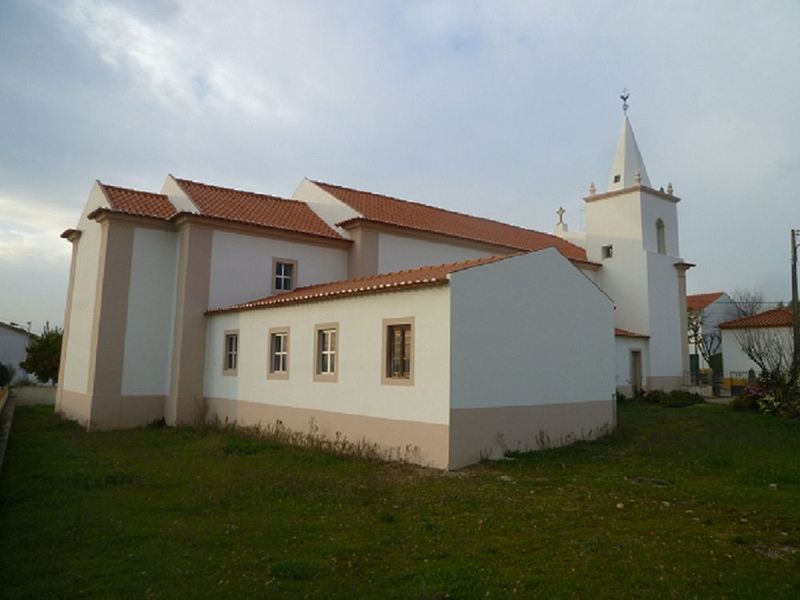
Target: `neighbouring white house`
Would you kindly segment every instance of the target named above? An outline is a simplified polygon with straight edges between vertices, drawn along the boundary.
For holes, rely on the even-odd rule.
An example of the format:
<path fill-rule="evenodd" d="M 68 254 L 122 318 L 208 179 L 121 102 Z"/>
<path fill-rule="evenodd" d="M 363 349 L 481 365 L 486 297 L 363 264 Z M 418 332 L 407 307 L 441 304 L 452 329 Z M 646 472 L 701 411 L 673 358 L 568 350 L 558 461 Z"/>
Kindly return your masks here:
<path fill-rule="evenodd" d="M 615 390 L 633 387 L 670 389 L 683 385 L 687 371 L 685 273 L 690 266 L 678 257 L 677 196 L 651 187 L 629 122 L 625 116 L 607 193 L 587 195 L 587 231 L 570 234 L 562 221 L 553 235 L 387 196 L 307 179 L 302 181 L 290 199 L 220 187 L 168 176 L 159 194 L 95 183 L 77 227 L 61 234 L 74 244 L 56 410 L 94 429 L 134 427 L 162 418 L 171 425 L 216 421 L 285 429 L 367 445 L 382 455 L 440 468 L 455 468 L 508 451 L 534 449 L 595 437 L 615 427 Z"/>
<path fill-rule="evenodd" d="M 688 339 L 690 360 L 690 369 L 693 375 L 693 381 L 699 372 L 708 371 L 711 367 L 703 354 L 708 354 L 714 361 L 713 357 L 722 355 L 720 324 L 737 318 L 741 315 L 735 303 L 726 292 L 711 292 L 691 295 L 687 295 L 687 308 L 689 316 L 689 335 Z M 724 364 L 717 367 L 721 373 L 724 369 Z"/>
<path fill-rule="evenodd" d="M 758 376 L 762 371 L 762 366 L 768 369 L 788 369 L 791 363 L 793 348 L 793 326 L 792 310 L 788 308 L 777 308 L 719 324 L 723 359 L 725 374 L 724 384 L 727 390 L 735 394 L 754 376 Z M 761 365 L 753 360 L 744 349 L 749 348 L 760 358 Z"/>
<path fill-rule="evenodd" d="M 36 336 L 20 326 L 14 323 L 0 322 L 0 363 L 12 368 L 14 372 L 12 383 L 23 379 L 27 377 L 27 372 L 21 367 L 21 363 L 26 359 L 28 346 L 31 340 Z"/>

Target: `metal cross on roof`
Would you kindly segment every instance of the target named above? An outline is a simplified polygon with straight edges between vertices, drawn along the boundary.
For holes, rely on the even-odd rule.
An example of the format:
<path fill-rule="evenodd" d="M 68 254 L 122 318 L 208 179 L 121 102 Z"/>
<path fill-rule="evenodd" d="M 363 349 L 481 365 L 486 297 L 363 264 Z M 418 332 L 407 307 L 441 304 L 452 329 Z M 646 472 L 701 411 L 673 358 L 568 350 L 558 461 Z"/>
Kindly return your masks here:
<path fill-rule="evenodd" d="M 564 215 L 566 211 L 563 207 L 559 207 L 559 209 L 555 213 L 559 216 L 559 220 L 558 224 L 563 224 L 563 215 Z"/>
<path fill-rule="evenodd" d="M 623 112 L 626 113 L 629 106 L 627 103 L 628 97 L 629 99 L 630 94 L 627 88 L 623 88 L 620 98 L 623 102 L 622 109 L 623 107 Z"/>

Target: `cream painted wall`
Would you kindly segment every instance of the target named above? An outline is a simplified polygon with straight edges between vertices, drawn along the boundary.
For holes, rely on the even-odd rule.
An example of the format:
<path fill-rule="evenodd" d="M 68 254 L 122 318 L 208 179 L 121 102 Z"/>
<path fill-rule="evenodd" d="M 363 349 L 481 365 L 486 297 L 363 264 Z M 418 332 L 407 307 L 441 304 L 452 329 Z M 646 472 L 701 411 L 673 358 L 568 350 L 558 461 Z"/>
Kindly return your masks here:
<path fill-rule="evenodd" d="M 71 313 L 69 316 L 69 332 L 65 357 L 63 380 L 60 384 L 64 390 L 82 393 L 88 393 L 88 383 L 90 359 L 92 348 L 92 336 L 102 235 L 102 226 L 96 222 L 87 218 L 88 214 L 99 207 L 108 207 L 108 203 L 99 185 L 95 182 L 77 226 L 81 233 L 75 258 L 75 275 L 72 291 Z"/>
<path fill-rule="evenodd" d="M 489 256 L 490 252 L 451 243 L 441 243 L 384 233 L 380 233 L 378 239 L 378 249 L 379 253 L 378 270 L 383 273 L 404 270 L 426 265 L 432 265 L 462 261 Z"/>
<path fill-rule="evenodd" d="M 177 233 L 138 227 L 134 231 L 130 286 L 128 301 L 122 384 L 122 395 L 162 395 L 168 393 L 177 275 Z"/>
<path fill-rule="evenodd" d="M 347 279 L 347 250 L 317 245 L 299 243 L 264 237 L 258 237 L 224 231 L 216 230 L 213 232 L 209 299 L 209 308 L 219 308 L 268 296 L 272 293 L 272 270 L 273 258 L 297 260 L 297 287 L 326 282 Z"/>
<path fill-rule="evenodd" d="M 471 408 L 501 406 L 521 406 L 610 400 L 615 392 L 613 320 L 613 306 L 610 299 L 553 248 L 451 274 L 451 382 L 453 408 Z"/>
<path fill-rule="evenodd" d="M 449 289 L 445 286 L 410 291 L 365 296 L 210 316 L 208 322 L 204 396 L 231 399 L 316 410 L 438 424 L 449 423 L 449 342 L 450 336 Z M 381 383 L 383 364 L 383 319 L 414 316 L 414 385 L 385 385 Z M 338 382 L 313 382 L 314 350 L 314 325 L 339 322 L 338 365 Z M 267 379 L 268 331 L 271 327 L 290 327 L 289 354 L 289 378 L 285 380 Z M 224 332 L 239 329 L 239 363 L 237 376 L 222 375 Z"/>
<path fill-rule="evenodd" d="M 638 350 L 641 352 L 642 362 L 642 385 L 646 387 L 647 381 L 647 375 L 649 371 L 648 342 L 646 339 L 634 338 L 615 337 L 616 387 L 632 386 L 631 358 L 631 350 Z"/>

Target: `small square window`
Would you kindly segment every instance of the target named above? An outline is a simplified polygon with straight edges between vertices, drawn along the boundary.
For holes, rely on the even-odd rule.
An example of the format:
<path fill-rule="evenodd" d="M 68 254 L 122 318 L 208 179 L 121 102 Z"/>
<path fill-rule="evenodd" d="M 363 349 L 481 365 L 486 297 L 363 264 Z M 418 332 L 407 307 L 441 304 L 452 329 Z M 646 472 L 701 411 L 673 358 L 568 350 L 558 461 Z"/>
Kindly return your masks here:
<path fill-rule="evenodd" d="M 273 262 L 272 291 L 276 293 L 284 292 L 293 290 L 296 286 L 297 268 L 297 262 L 293 260 L 275 258 Z"/>
<path fill-rule="evenodd" d="M 275 328 L 269 330 L 269 362 L 267 376 L 271 379 L 288 379 L 289 367 L 289 328 Z"/>
<path fill-rule="evenodd" d="M 613 181 L 615 182 L 613 183 L 619 183 L 621 180 L 621 175 L 617 174 L 618 175 L 614 175 Z"/>
<path fill-rule="evenodd" d="M 224 341 L 223 374 L 230 375 L 236 375 L 238 370 L 238 331 L 225 332 Z"/>
<path fill-rule="evenodd" d="M 601 247 L 601 255 L 603 259 L 608 259 L 613 257 L 613 245 L 606 245 Z"/>

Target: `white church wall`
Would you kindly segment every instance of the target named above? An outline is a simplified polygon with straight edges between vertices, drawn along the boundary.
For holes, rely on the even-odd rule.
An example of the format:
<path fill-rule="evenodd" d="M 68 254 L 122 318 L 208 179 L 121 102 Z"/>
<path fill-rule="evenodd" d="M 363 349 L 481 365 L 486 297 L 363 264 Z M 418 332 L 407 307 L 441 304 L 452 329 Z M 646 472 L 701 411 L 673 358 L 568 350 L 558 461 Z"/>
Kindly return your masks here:
<path fill-rule="evenodd" d="M 486 458 L 497 458 L 509 451 L 526 451 L 562 445 L 581 439 L 593 439 L 615 428 L 613 310 L 611 300 L 554 249 L 540 251 L 451 274 L 452 325 L 451 366 L 450 467 L 455 468 Z"/>
<path fill-rule="evenodd" d="M 681 321 L 678 274 L 674 265 L 676 259 L 669 256 L 652 253 L 647 253 L 647 282 L 650 305 L 650 342 L 649 346 L 651 370 L 650 375 L 656 377 L 683 377 L 682 353 L 686 343 L 687 325 Z"/>
<path fill-rule="evenodd" d="M 313 182 L 304 178 L 292 195 L 292 199 L 303 201 L 325 222 L 345 238 L 349 237 L 347 232 L 340 228 L 336 224 L 362 215 L 321 188 Z"/>
<path fill-rule="evenodd" d="M 103 233 L 101 224 L 87 218 L 87 215 L 99 207 L 107 207 L 108 203 L 99 185 L 94 184 L 77 227 L 81 232 L 75 257 L 75 273 L 70 307 L 69 324 L 63 379 L 60 383 L 63 390 L 87 394 L 90 363 L 92 351 L 92 335 L 98 277 L 99 257 L 101 250 Z"/>
<path fill-rule="evenodd" d="M 610 300 L 554 249 L 546 250 L 451 274 L 452 320 L 452 404 L 454 408 L 543 405 L 609 400 L 614 392 L 613 307 Z"/>
<path fill-rule="evenodd" d="M 621 240 L 642 240 L 641 228 L 642 214 L 639 192 L 633 191 L 625 194 L 590 201 L 586 203 L 586 231 L 587 237 L 601 235 Z M 590 260 L 597 260 L 601 258 L 599 248 L 587 248 Z"/>
<path fill-rule="evenodd" d="M 219 230 L 215 230 L 213 234 L 209 294 L 209 308 L 219 308 L 272 295 L 273 258 L 297 260 L 296 287 L 347 279 L 347 250 L 328 246 L 302 243 L 265 237 L 259 237 Z"/>
<path fill-rule="evenodd" d="M 597 276 L 597 284 L 613 299 L 616 309 L 614 314 L 615 326 L 640 334 L 649 334 L 650 324 L 650 308 L 647 301 L 647 279 L 646 258 L 641 249 L 640 240 L 616 238 L 606 236 L 592 235 L 587 238 L 594 248 L 610 244 L 613 248 L 613 254 L 610 258 L 600 259 L 602 267 Z"/>
<path fill-rule="evenodd" d="M 134 233 L 125 336 L 122 390 L 122 395 L 163 395 L 168 392 L 177 276 L 177 233 L 168 231 L 136 227 Z"/>
<path fill-rule="evenodd" d="M 492 254 L 488 251 L 446 242 L 435 242 L 417 238 L 385 233 L 380 233 L 378 237 L 378 272 L 385 273 L 415 268 L 421 266 L 456 262 L 484 257 Z"/>
<path fill-rule="evenodd" d="M 208 321 L 204 396 L 218 398 L 310 410 L 446 425 L 449 417 L 449 293 L 446 286 L 411 291 L 374 295 L 209 316 Z M 383 341 L 383 319 L 413 317 L 414 354 L 413 363 L 413 385 L 389 385 L 381 383 L 384 366 Z M 336 382 L 314 381 L 314 356 L 315 325 L 336 322 L 338 331 Z M 289 375 L 287 379 L 267 378 L 269 329 L 277 327 L 289 327 Z M 224 333 L 231 330 L 239 330 L 239 362 L 237 376 L 224 375 L 222 369 Z"/>
<path fill-rule="evenodd" d="M 658 219 L 662 220 L 664 224 L 665 250 L 667 255 L 678 258 L 680 256 L 679 245 L 679 228 L 676 203 L 642 193 L 641 225 L 644 249 L 650 252 L 657 252 L 658 248 L 656 224 Z"/>
<path fill-rule="evenodd" d="M 648 339 L 624 337 L 615 337 L 616 387 L 629 396 L 632 392 L 633 380 L 631 357 L 631 351 L 639 351 L 641 358 L 641 365 L 642 385 L 646 384 L 649 371 L 648 343 Z"/>

